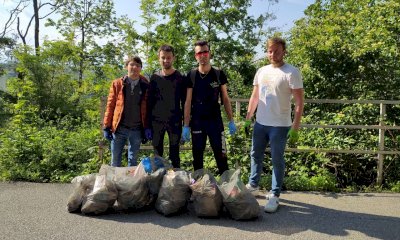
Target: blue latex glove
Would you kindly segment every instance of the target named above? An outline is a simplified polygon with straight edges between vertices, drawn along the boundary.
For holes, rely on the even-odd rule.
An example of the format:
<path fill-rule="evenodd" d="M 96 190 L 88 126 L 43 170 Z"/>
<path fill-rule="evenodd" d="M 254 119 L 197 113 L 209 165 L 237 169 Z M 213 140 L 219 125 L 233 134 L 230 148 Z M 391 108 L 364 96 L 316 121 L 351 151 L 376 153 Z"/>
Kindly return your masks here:
<path fill-rule="evenodd" d="M 190 128 L 188 126 L 184 126 L 183 129 L 182 134 L 182 138 L 183 142 L 189 142 L 190 140 Z"/>
<path fill-rule="evenodd" d="M 235 134 L 237 129 L 236 128 L 235 124 L 233 120 L 231 120 L 228 125 L 229 129 L 230 135 L 234 135 Z"/>
<path fill-rule="evenodd" d="M 113 138 L 112 132 L 110 127 L 107 127 L 103 129 L 103 134 L 104 138 L 105 138 L 110 141 L 114 139 Z"/>
<path fill-rule="evenodd" d="M 288 140 L 289 144 L 294 144 L 298 141 L 299 137 L 299 135 L 298 130 L 296 130 L 292 128 L 291 127 L 288 133 Z"/>
<path fill-rule="evenodd" d="M 147 140 L 152 140 L 153 136 L 152 131 L 151 129 L 145 129 L 145 136 Z"/>

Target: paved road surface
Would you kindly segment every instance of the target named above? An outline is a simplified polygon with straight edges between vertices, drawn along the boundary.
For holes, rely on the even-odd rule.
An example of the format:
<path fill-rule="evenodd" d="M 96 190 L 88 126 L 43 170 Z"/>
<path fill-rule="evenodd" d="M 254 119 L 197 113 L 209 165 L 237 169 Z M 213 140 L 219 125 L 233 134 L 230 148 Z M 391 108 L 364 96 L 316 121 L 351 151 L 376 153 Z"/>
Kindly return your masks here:
<path fill-rule="evenodd" d="M 167 218 L 157 213 L 153 210 L 136 213 L 115 213 L 98 216 L 87 216 L 80 214 L 71 214 L 66 211 L 66 202 L 72 188 L 71 184 L 51 184 L 19 183 L 0 183 L 0 240 L 41 240 L 54 239 L 58 240 L 91 239 L 113 239 L 117 240 L 130 239 L 136 240 L 155 239 L 161 240 L 174 239 L 196 240 L 213 239 L 221 240 L 304 239 L 400 239 L 400 194 L 341 194 L 298 192 L 286 192 L 281 195 L 281 206 L 277 213 L 273 214 L 261 213 L 261 217 L 254 221 L 237 221 L 224 217 L 217 219 L 204 219 L 198 218 L 190 211 L 177 216 Z M 261 212 L 266 199 L 259 198 Z"/>

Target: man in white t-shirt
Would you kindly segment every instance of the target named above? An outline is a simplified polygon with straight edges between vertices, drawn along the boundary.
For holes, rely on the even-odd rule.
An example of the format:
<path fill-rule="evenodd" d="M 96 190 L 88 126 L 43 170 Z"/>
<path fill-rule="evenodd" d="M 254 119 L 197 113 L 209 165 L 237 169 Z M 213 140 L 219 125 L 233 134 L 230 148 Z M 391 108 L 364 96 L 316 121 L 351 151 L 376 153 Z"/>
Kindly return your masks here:
<path fill-rule="evenodd" d="M 250 126 L 250 120 L 257 108 L 256 121 L 254 125 L 252 137 L 251 160 L 251 172 L 247 188 L 255 194 L 258 192 L 258 186 L 263 168 L 264 153 L 268 143 L 271 149 L 272 167 L 272 187 L 271 191 L 267 196 L 267 203 L 265 207 L 265 212 L 275 212 L 279 205 L 279 198 L 284 177 L 285 167 L 284 153 L 286 145 L 287 139 L 291 142 L 296 142 L 298 139 L 298 132 L 303 112 L 304 102 L 304 94 L 302 78 L 299 70 L 291 65 L 284 62 L 283 58 L 286 52 L 286 41 L 280 38 L 275 37 L 267 41 L 267 54 L 270 64 L 262 67 L 258 70 L 254 78 L 253 84 L 254 88 L 250 99 L 246 117 L 246 126 Z M 293 123 L 291 117 L 291 99 L 293 96 L 295 103 L 294 116 Z"/>

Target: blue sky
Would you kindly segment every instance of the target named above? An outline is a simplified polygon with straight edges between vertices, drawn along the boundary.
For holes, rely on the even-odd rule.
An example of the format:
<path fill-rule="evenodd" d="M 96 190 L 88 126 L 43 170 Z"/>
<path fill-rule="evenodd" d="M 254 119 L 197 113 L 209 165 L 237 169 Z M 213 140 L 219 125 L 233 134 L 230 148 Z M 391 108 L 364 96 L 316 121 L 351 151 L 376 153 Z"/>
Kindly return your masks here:
<path fill-rule="evenodd" d="M 272 22 L 270 26 L 279 27 L 281 31 L 287 31 L 294 25 L 294 21 L 304 16 L 303 12 L 310 4 L 314 3 L 314 0 L 279 0 L 279 3 L 270 6 L 270 10 L 277 16 L 277 19 Z M 136 19 L 139 24 L 141 12 L 139 8 L 138 0 L 119 0 L 114 2 L 115 6 L 117 15 L 128 15 L 131 19 Z M 269 11 L 269 5 L 267 0 L 254 0 L 253 5 L 250 9 L 249 13 L 256 16 Z"/>
<path fill-rule="evenodd" d="M 287 31 L 294 25 L 294 21 L 304 16 L 303 11 L 316 0 L 279 0 L 279 3 L 269 6 L 268 1 L 266 0 L 254 0 L 253 5 L 249 10 L 249 14 L 257 16 L 262 13 L 268 12 L 270 9 L 278 18 L 269 24 L 274 27 L 279 27 L 281 31 Z M 139 8 L 139 0 L 115 0 L 115 6 L 117 15 L 127 15 L 138 22 L 136 31 L 141 32 L 140 18 L 141 12 Z M 3 28 L 6 20 L 9 16 L 8 11 L 15 5 L 15 1 L 11 0 L 2 0 L 0 3 L 0 28 Z M 42 35 L 41 40 L 47 35 L 47 39 L 56 39 L 57 37 L 51 29 L 41 26 L 40 30 Z M 21 17 L 21 25 L 25 27 L 32 13 L 26 11 Z M 28 36 L 28 44 L 33 44 L 33 37 L 29 37 L 33 34 L 31 33 Z M 31 26 L 31 32 L 33 31 L 33 26 Z M 45 20 L 41 22 L 44 24 Z"/>

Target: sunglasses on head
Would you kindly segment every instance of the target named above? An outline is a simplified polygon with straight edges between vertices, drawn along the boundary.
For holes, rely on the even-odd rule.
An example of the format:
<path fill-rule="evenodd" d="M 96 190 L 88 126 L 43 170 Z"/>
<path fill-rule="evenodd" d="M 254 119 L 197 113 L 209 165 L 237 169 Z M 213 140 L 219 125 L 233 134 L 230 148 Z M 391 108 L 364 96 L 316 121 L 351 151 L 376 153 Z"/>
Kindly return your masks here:
<path fill-rule="evenodd" d="M 199 57 L 204 56 L 208 56 L 209 55 L 209 51 L 208 50 L 204 50 L 206 51 L 203 51 L 195 53 L 195 56 Z"/>

